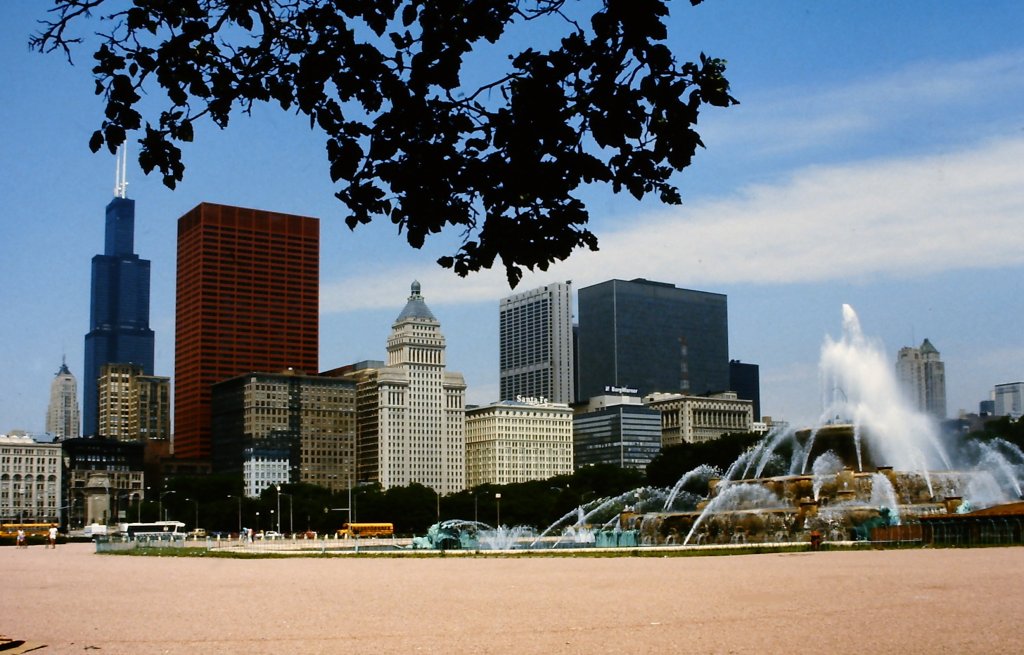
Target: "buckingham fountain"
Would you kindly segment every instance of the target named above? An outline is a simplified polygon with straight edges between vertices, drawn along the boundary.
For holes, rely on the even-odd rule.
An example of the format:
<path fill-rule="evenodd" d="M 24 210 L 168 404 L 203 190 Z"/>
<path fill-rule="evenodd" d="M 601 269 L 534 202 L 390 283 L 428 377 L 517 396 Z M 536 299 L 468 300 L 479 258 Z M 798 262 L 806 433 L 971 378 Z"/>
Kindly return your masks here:
<path fill-rule="evenodd" d="M 936 420 L 911 408 L 905 401 L 891 365 L 880 345 L 865 337 L 853 308 L 843 305 L 843 336 L 837 340 L 825 338 L 820 361 L 824 411 L 814 428 L 778 430 L 744 453 L 725 472 L 703 465 L 683 475 L 672 489 L 644 487 L 610 498 L 598 499 L 571 511 L 539 534 L 528 528 L 494 528 L 473 522 L 451 521 L 434 526 L 418 547 L 492 549 L 587 547 L 631 547 L 649 545 L 694 545 L 909 539 L 920 538 L 922 521 L 1020 501 L 1024 454 L 1016 445 L 999 439 L 951 447 L 943 439 Z"/>

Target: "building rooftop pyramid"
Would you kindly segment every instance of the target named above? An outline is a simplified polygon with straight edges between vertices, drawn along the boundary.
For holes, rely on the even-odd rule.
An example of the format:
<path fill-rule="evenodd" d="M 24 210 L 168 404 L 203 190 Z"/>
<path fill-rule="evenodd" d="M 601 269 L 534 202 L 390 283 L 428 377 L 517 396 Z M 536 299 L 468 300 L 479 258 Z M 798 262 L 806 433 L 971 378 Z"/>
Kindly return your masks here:
<path fill-rule="evenodd" d="M 418 318 L 433 321 L 437 320 L 427 306 L 424 299 L 420 294 L 421 286 L 418 281 L 414 281 L 411 285 L 411 293 L 408 299 L 407 303 L 395 322 L 398 323 L 410 319 Z"/>

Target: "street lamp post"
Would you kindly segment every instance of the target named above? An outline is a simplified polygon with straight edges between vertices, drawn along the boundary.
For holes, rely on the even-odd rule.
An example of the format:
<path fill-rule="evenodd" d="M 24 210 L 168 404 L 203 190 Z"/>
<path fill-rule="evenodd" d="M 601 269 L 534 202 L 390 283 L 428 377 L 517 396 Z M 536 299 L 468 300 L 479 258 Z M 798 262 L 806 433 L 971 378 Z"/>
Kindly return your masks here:
<path fill-rule="evenodd" d="M 193 501 L 195 508 L 195 522 L 193 528 L 197 530 L 199 526 L 198 515 L 198 511 L 199 507 L 197 499 L 186 498 L 185 501 Z"/>
<path fill-rule="evenodd" d="M 500 528 L 500 507 L 501 493 L 495 493 L 496 505 L 496 524 L 495 528 L 498 529 Z"/>
<path fill-rule="evenodd" d="M 242 495 L 238 495 L 238 534 L 241 535 L 242 529 Z M 232 495 L 228 495 L 227 498 L 232 498 Z"/>
<path fill-rule="evenodd" d="M 174 489 L 161 492 L 159 495 L 158 510 L 158 521 L 164 520 L 163 513 L 163 498 L 167 495 L 177 493 Z"/>
<path fill-rule="evenodd" d="M 281 527 L 280 523 L 281 517 L 280 509 L 281 491 L 281 485 L 277 483 L 276 487 L 277 495 L 277 532 L 280 533 L 281 531 Z"/>
<path fill-rule="evenodd" d="M 293 494 L 279 492 L 279 494 L 284 496 L 288 498 L 289 506 L 289 533 L 294 535 L 293 518 Z"/>

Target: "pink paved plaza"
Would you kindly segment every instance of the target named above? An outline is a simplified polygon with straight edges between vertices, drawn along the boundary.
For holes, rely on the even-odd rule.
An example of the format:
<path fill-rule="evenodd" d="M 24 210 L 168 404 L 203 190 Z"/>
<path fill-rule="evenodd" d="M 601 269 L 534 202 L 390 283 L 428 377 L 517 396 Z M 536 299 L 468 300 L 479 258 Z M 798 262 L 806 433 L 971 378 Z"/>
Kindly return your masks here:
<path fill-rule="evenodd" d="M 1021 608 L 1024 603 L 1024 548 L 828 552 L 701 557 L 632 558 L 502 557 L 221 559 L 95 555 L 91 544 L 71 544 L 50 551 L 40 546 L 0 549 L 0 575 L 5 585 L 0 606 L 0 635 L 47 646 L 40 653 L 378 653 L 892 653 L 1009 653 L 1024 650 Z"/>

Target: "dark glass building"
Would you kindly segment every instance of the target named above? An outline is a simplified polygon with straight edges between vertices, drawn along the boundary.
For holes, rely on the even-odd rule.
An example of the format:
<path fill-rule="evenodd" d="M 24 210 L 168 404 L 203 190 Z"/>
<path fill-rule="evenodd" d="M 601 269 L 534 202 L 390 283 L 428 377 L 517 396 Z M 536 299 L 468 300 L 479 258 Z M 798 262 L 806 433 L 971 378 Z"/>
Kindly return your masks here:
<path fill-rule="evenodd" d="M 650 461 L 661 451 L 661 413 L 639 404 L 628 404 L 624 403 L 605 406 L 588 412 L 577 414 L 573 421 L 574 468 L 598 464 L 610 464 L 625 468 L 645 470 Z"/>
<path fill-rule="evenodd" d="M 102 366 L 109 363 L 134 364 L 141 367 L 145 375 L 153 375 L 154 361 L 154 333 L 149 327 L 150 285 L 151 262 L 133 253 L 135 208 L 134 200 L 116 196 L 106 207 L 105 244 L 104 254 L 93 256 L 90 313 L 90 330 L 85 338 L 85 359 L 83 379 L 83 436 L 95 436 L 98 431 L 98 380 Z"/>
<path fill-rule="evenodd" d="M 730 383 L 729 390 L 734 391 L 739 399 L 752 401 L 753 421 L 761 421 L 761 414 L 759 384 L 759 366 L 755 364 L 744 363 L 737 360 L 731 360 L 729 364 L 729 373 Z"/>
<path fill-rule="evenodd" d="M 578 351 L 579 381 L 577 399 L 582 401 L 607 392 L 621 393 L 612 387 L 628 389 L 620 392 L 643 396 L 652 392 L 682 392 L 693 396 L 729 389 L 728 322 L 727 297 L 721 294 L 681 289 L 671 284 L 636 279 L 631 281 L 612 280 L 580 289 L 578 293 Z"/>

